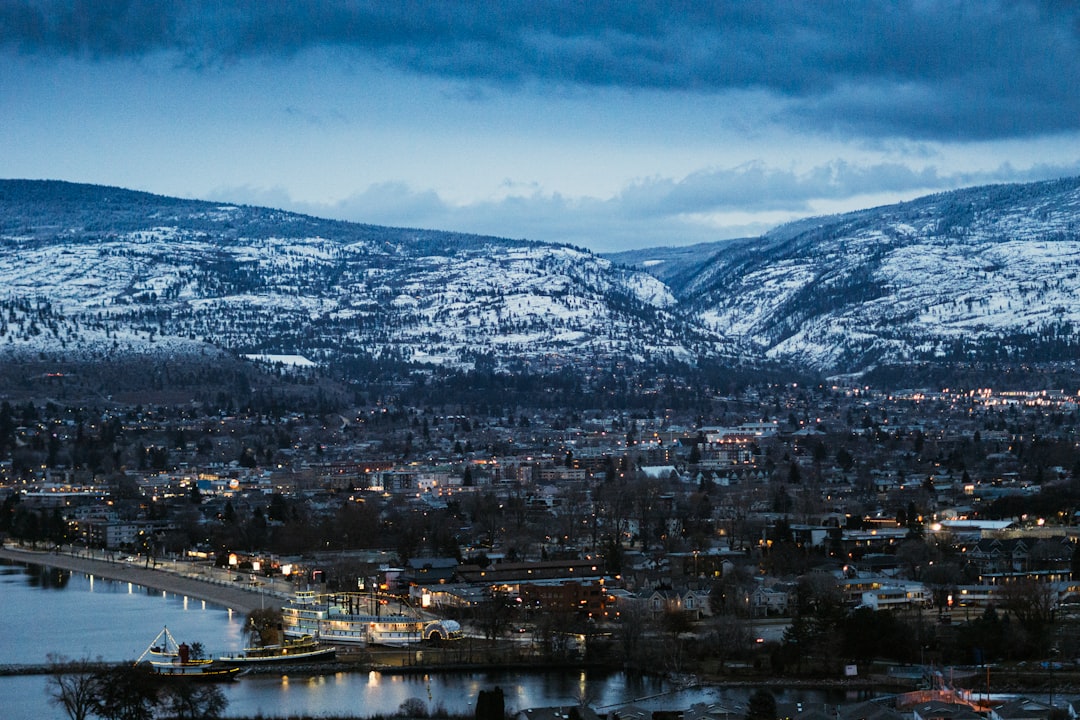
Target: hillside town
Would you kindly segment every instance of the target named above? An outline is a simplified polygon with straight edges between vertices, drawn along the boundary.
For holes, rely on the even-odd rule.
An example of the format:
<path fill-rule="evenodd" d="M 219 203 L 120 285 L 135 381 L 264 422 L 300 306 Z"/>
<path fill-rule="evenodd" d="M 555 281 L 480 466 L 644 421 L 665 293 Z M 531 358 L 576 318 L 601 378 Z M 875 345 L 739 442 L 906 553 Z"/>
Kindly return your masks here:
<path fill-rule="evenodd" d="M 0 405 L 0 529 L 5 544 L 187 574 L 198 579 L 259 590 L 272 608 L 286 607 L 270 625 L 301 628 L 307 602 L 350 603 L 367 592 L 439 622 L 416 627 L 425 663 L 577 664 L 661 673 L 675 682 L 824 683 L 894 689 L 888 700 L 843 703 L 827 710 L 780 702 L 762 688 L 743 706 L 672 708 L 681 718 L 827 718 L 1057 720 L 1075 717 L 1080 637 L 1080 449 L 1076 442 L 1080 397 L 1072 392 L 949 389 L 886 391 L 855 384 L 749 383 L 694 403 L 694 411 L 663 409 L 663 400 L 681 392 L 671 383 L 637 389 L 638 409 L 556 410 L 485 404 L 417 405 L 386 396 L 347 410 L 242 407 L 239 402 L 127 405 L 5 399 Z M 519 717 L 595 717 L 584 707 L 523 709 Z M 657 717 L 631 703 L 608 717 Z M 378 637 L 372 620 L 368 647 L 388 640 Z M 374 649 L 357 657 L 376 663 Z"/>
<path fill-rule="evenodd" d="M 694 416 L 662 410 L 556 412 L 489 406 L 417 407 L 383 401 L 344 413 L 206 411 L 194 406 L 79 407 L 5 401 L 0 407 L 1 530 L 9 541 L 30 547 L 80 547 L 148 565 L 185 558 L 234 572 L 236 580 L 292 590 L 350 591 L 369 583 L 491 639 L 527 634 L 538 654 L 685 672 L 727 673 L 744 667 L 776 675 L 837 677 L 870 669 L 875 662 L 970 665 L 1009 660 L 1073 664 L 1080 644 L 1074 609 L 1080 606 L 1080 450 L 1075 442 L 1080 397 L 1069 392 L 915 390 L 886 392 L 860 385 L 756 385 L 710 399 L 711 413 Z"/>

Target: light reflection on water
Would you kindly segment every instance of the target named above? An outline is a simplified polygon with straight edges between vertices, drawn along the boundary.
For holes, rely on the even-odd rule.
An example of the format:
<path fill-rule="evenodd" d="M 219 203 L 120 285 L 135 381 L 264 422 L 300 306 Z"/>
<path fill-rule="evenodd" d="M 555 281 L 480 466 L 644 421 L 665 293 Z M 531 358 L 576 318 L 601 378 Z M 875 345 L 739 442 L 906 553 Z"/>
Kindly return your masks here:
<path fill-rule="evenodd" d="M 128 583 L 35 565 L 26 566 L 0 561 L 0 595 L 3 599 L 3 611 L 0 616 L 0 664 L 46 663 L 50 655 L 119 661 L 137 658 L 163 627 L 167 625 L 176 638 L 192 642 L 202 642 L 208 652 L 217 653 L 243 649 L 243 618 L 227 609 L 177 595 Z"/>
<path fill-rule="evenodd" d="M 230 702 L 228 713 L 233 716 L 283 717 L 303 714 L 364 717 L 376 714 L 393 715 L 405 701 L 419 700 L 431 711 L 442 709 L 452 713 L 472 716 L 480 689 L 503 688 L 507 711 L 538 707 L 571 706 L 584 702 L 603 714 L 631 702 L 647 710 L 685 710 L 697 703 L 715 704 L 729 709 L 733 717 L 742 717 L 752 687 L 672 689 L 668 684 L 656 678 L 645 678 L 618 673 L 587 673 L 575 671 L 524 673 L 505 672 L 416 675 L 399 675 L 372 673 L 342 673 L 313 677 L 246 676 L 225 688 Z M 833 703 L 844 700 L 866 699 L 802 688 L 790 690 L 773 690 L 779 702 L 801 702 L 808 707 L 815 703 Z"/>
<path fill-rule="evenodd" d="M 706 688 L 672 692 L 663 681 L 617 673 L 547 672 L 525 674 L 509 672 L 396 675 L 371 672 L 304 676 L 250 675 L 222 686 L 229 701 L 227 716 L 278 718 L 298 714 L 365 717 L 376 714 L 394 714 L 406 700 L 418 699 L 429 708 L 472 715 L 480 689 L 503 688 L 507 710 L 586 703 L 602 711 L 632 701 L 647 709 L 684 709 L 697 702 L 718 703 L 731 707 L 741 707 L 752 688 Z M 0 618 L 0 664 L 44 663 L 50 655 L 118 661 L 137 658 L 165 624 L 178 639 L 201 642 L 212 655 L 243 648 L 243 616 L 203 601 L 126 583 L 48 568 L 0 563 L 0 596 L 4 600 Z M 65 717 L 47 702 L 44 676 L 0 677 L 0 701 L 5 719 Z M 777 692 L 778 699 L 824 702 L 825 696 L 816 690 Z"/>
<path fill-rule="evenodd" d="M 452 713 L 473 714 L 480 689 L 503 688 L 507 710 L 520 710 L 533 707 L 560 705 L 573 706 L 584 700 L 595 707 L 618 704 L 663 693 L 668 687 L 656 678 L 631 679 L 621 673 L 546 672 L 530 673 L 495 672 L 485 673 L 396 674 L 366 673 L 339 673 L 321 676 L 247 676 L 227 689 L 230 702 L 229 714 L 246 715 L 284 715 L 316 712 L 329 715 L 354 713 L 358 715 L 394 714 L 405 701 L 419 700 L 430 710 L 442 709 Z M 709 692 L 695 690 L 666 696 L 660 707 L 672 707 L 666 702 L 691 704 L 705 699 Z"/>
<path fill-rule="evenodd" d="M 509 674 L 463 674 L 431 679 L 432 700 L 427 702 L 427 681 L 419 676 L 372 676 L 364 673 L 340 673 L 332 675 L 311 677 L 248 676 L 222 686 L 229 703 L 225 717 L 284 718 L 297 715 L 366 717 L 376 714 L 394 714 L 405 700 L 416 698 L 426 702 L 429 708 L 443 707 L 450 711 L 472 715 L 479 690 L 498 686 L 504 689 L 507 709 L 577 704 L 576 698 L 554 690 L 562 681 L 553 682 L 557 673 L 519 675 Z M 46 701 L 44 676 L 0 677 L 0 695 L 5 720 L 62 720 L 65 716 Z M 736 710 L 731 717 L 742 717 L 746 699 L 752 688 L 715 688 L 671 693 L 634 703 L 647 710 L 686 709 L 696 702 L 716 703 Z M 598 688 L 600 701 L 590 700 L 593 707 L 604 713 L 614 709 L 603 704 L 603 699 L 617 696 L 617 705 L 641 696 L 634 694 L 638 685 L 621 674 L 610 675 L 605 679 L 581 679 L 575 672 L 565 679 L 576 686 L 582 681 L 586 688 Z M 826 702 L 822 692 L 807 690 L 775 690 L 780 701 Z M 630 695 L 618 696 L 622 691 L 629 691 Z M 836 702 L 837 698 L 829 697 L 828 702 Z"/>

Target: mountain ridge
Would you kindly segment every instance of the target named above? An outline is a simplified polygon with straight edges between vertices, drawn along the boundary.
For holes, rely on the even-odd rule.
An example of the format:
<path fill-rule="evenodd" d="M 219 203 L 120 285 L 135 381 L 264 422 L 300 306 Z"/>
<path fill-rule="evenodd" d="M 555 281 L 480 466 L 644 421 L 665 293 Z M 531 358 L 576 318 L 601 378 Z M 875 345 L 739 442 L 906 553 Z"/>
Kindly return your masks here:
<path fill-rule="evenodd" d="M 133 190 L 54 181 L 0 179 L 0 353 L 230 353 L 237 355 L 301 355 L 321 365 L 353 357 L 409 365 L 515 372 L 602 368 L 641 363 L 776 362 L 822 374 L 860 373 L 880 366 L 959 362 L 1073 362 L 1080 354 L 1080 177 L 1035 183 L 991 185 L 933 194 L 903 203 L 796 221 L 758 237 L 602 255 L 568 245 L 330 220 L 267 208 L 174 198 Z"/>
<path fill-rule="evenodd" d="M 822 370 L 860 370 L 881 363 L 900 364 L 946 358 L 972 360 L 1066 359 L 1076 357 L 1080 304 L 1080 177 L 1035 183 L 982 186 L 926 196 L 908 202 L 807 221 L 766 234 L 756 245 L 713 257 L 679 293 L 685 307 L 721 334 L 742 339 L 767 356 Z"/>
<path fill-rule="evenodd" d="M 622 268 L 578 248 L 532 241 L 348 223 L 263 208 L 169 198 L 141 192 L 49 181 L 0 181 L 0 281 L 7 289 L 0 349 L 94 348 L 99 352 L 216 347 L 240 354 L 302 354 L 319 363 L 349 353 L 402 362 L 474 367 L 478 361 L 495 366 L 558 366 L 561 354 L 603 363 L 622 358 L 688 360 L 713 352 L 716 338 L 677 316 L 677 304 L 665 286 L 650 275 Z"/>

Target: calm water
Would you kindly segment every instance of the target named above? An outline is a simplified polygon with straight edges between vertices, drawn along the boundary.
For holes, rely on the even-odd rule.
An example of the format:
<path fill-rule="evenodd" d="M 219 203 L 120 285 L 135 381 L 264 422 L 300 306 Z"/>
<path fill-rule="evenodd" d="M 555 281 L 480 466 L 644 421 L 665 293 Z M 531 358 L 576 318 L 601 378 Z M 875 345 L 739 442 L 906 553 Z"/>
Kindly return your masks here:
<path fill-rule="evenodd" d="M 122 582 L 39 566 L 0 564 L 0 596 L 3 610 L 0 614 L 0 664 L 47 662 L 49 655 L 117 661 L 138 658 L 165 625 L 179 641 L 202 642 L 207 651 L 216 653 L 243 648 L 243 617 L 237 613 L 193 599 Z"/>
<path fill-rule="evenodd" d="M 46 662 L 50 655 L 118 661 L 137 658 L 164 625 L 180 640 L 202 643 L 212 655 L 242 648 L 245 644 L 242 631 L 244 618 L 230 610 L 196 600 L 135 585 L 42 567 L 0 563 L 0 664 Z M 229 701 L 227 715 L 278 718 L 302 713 L 316 716 L 393 714 L 406 699 L 419 699 L 432 709 L 471 713 L 479 690 L 499 686 L 504 690 L 507 709 L 576 704 L 583 699 L 598 709 L 634 701 L 647 708 L 686 708 L 696 702 L 714 702 L 741 708 L 749 689 L 702 689 L 674 692 L 656 678 L 632 678 L 624 674 L 534 673 L 457 673 L 426 676 L 371 673 L 343 673 L 321 676 L 247 676 L 222 686 Z M 0 677 L 0 716 L 6 720 L 65 718 L 62 712 L 47 703 L 46 678 L 42 676 Z M 802 691 L 777 698 L 824 703 L 824 695 L 814 691 Z"/>

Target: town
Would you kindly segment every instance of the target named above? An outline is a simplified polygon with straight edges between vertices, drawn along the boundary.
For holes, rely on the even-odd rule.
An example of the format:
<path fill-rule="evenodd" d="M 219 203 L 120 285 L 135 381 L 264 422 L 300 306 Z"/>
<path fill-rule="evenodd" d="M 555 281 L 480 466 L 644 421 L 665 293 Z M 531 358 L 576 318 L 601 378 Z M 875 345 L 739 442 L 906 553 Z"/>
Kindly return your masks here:
<path fill-rule="evenodd" d="M 750 667 L 776 674 L 839 675 L 878 661 L 971 665 L 1006 659 L 1072 663 L 1080 638 L 1072 609 L 1080 607 L 1080 449 L 1075 438 L 1079 398 L 1075 393 L 945 389 L 886 392 L 859 385 L 772 383 L 710 398 L 710 415 L 663 411 L 571 411 L 412 406 L 384 400 L 347 413 L 200 412 L 197 407 L 139 406 L 109 410 L 28 402 L 0 405 L 1 530 L 11 541 L 30 546 L 73 546 L 104 550 L 137 562 L 200 558 L 252 583 L 268 578 L 295 590 L 353 591 L 369 582 L 487 635 L 530 634 L 540 653 L 682 672 Z"/>

